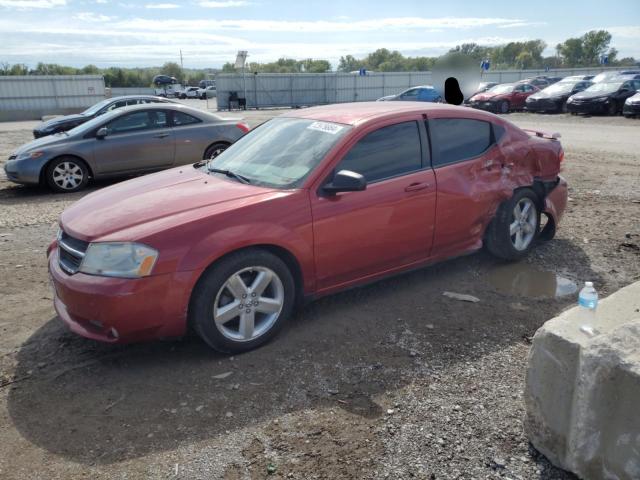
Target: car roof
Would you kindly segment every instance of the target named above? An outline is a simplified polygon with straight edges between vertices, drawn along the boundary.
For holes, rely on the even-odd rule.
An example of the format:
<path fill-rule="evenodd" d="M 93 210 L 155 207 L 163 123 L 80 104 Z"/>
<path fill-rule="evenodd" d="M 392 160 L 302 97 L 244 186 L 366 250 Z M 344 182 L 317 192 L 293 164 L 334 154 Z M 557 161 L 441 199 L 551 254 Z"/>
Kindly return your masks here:
<path fill-rule="evenodd" d="M 123 96 L 111 97 L 112 102 L 113 101 L 117 100 L 138 99 L 151 99 L 160 101 L 165 102 L 168 100 L 165 98 L 153 95 L 125 95 Z"/>
<path fill-rule="evenodd" d="M 144 104 L 128 106 L 113 110 L 113 112 L 128 112 L 140 110 L 154 110 L 159 108 L 166 109 L 170 109 L 176 111 L 182 111 L 186 113 L 192 114 L 200 118 L 207 118 L 213 120 L 223 120 L 215 114 L 203 110 L 187 106 L 180 103 L 168 102 L 161 105 L 153 104 Z"/>
<path fill-rule="evenodd" d="M 432 112 L 454 112 L 466 118 L 481 118 L 494 121 L 497 117 L 489 113 L 470 109 L 466 107 L 438 103 L 416 102 L 356 102 L 354 103 L 343 103 L 312 107 L 293 111 L 282 114 L 281 117 L 289 117 L 330 122 L 356 126 L 365 123 L 402 114 L 428 114 Z"/>

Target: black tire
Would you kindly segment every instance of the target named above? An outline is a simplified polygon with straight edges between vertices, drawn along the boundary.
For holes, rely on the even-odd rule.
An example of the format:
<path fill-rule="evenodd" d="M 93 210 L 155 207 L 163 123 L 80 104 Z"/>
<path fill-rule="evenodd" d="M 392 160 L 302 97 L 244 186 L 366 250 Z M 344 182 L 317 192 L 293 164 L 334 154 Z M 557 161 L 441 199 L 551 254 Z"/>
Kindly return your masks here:
<path fill-rule="evenodd" d="M 275 336 L 282 328 L 291 315 L 294 308 L 296 295 L 294 279 L 288 267 L 280 258 L 264 250 L 256 248 L 240 251 L 229 255 L 207 269 L 198 282 L 192 294 L 188 313 L 189 324 L 204 341 L 212 348 L 223 353 L 239 353 L 253 349 L 265 343 Z M 244 269 L 255 268 L 267 268 L 278 276 L 283 288 L 283 298 L 282 307 L 274 323 L 264 332 L 257 337 L 250 340 L 235 340 L 222 333 L 215 323 L 213 314 L 216 301 L 228 279 Z"/>
<path fill-rule="evenodd" d="M 498 208 L 494 217 L 487 228 L 485 235 L 485 245 L 491 254 L 501 259 L 508 260 L 518 260 L 526 256 L 533 247 L 539 234 L 540 224 L 540 201 L 534 191 L 528 188 L 524 188 L 516 191 L 510 199 L 502 203 Z M 511 225 L 514 223 L 514 208 L 524 199 L 530 200 L 535 208 L 535 226 L 533 227 L 533 236 L 525 249 L 517 249 L 514 245 L 514 241 L 510 232 Z"/>
<path fill-rule="evenodd" d="M 608 115 L 612 116 L 616 116 L 618 113 L 618 108 L 617 103 L 613 100 L 611 100 L 610 104 L 607 111 Z"/>
<path fill-rule="evenodd" d="M 209 146 L 205 151 L 203 155 L 203 160 L 208 160 L 213 159 L 229 147 L 227 143 L 222 142 L 218 142 Z"/>
<path fill-rule="evenodd" d="M 85 162 L 77 157 L 64 156 L 55 159 L 46 166 L 45 175 L 45 180 L 47 184 L 52 190 L 62 193 L 71 193 L 79 191 L 85 188 L 89 179 L 89 171 Z M 61 179 L 61 172 L 67 172 L 62 174 Z"/>
<path fill-rule="evenodd" d="M 498 112 L 501 113 L 505 114 L 509 112 L 510 108 L 510 103 L 506 100 L 502 100 L 498 105 Z"/>
<path fill-rule="evenodd" d="M 565 115 L 568 111 L 568 107 L 566 101 L 561 103 L 559 110 L 561 113 L 565 113 Z"/>

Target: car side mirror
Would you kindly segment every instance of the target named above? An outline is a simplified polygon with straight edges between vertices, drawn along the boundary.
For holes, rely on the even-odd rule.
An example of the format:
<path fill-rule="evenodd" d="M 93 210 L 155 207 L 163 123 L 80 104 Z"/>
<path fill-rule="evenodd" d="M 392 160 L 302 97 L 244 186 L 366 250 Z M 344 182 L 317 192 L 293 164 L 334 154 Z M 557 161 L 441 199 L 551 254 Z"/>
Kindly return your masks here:
<path fill-rule="evenodd" d="M 333 195 L 340 192 L 361 191 L 366 190 L 367 182 L 363 175 L 349 170 L 339 170 L 334 176 L 331 182 L 324 185 L 323 187 L 323 191 L 328 194 Z"/>
<path fill-rule="evenodd" d="M 97 130 L 96 135 L 95 135 L 97 139 L 104 139 L 108 134 L 108 129 L 105 127 L 101 127 L 101 128 Z"/>

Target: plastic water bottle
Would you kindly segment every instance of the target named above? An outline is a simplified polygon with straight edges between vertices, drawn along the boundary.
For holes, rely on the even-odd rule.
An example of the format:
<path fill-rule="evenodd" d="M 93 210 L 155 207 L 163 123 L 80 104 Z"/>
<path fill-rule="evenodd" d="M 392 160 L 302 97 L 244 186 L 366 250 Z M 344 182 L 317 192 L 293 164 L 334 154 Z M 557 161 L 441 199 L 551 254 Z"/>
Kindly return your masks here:
<path fill-rule="evenodd" d="M 580 317 L 581 325 L 580 330 L 587 335 L 592 336 L 598 332 L 595 330 L 596 320 L 596 312 L 598 301 L 598 294 L 592 283 L 594 282 L 587 281 L 579 294 L 579 298 L 578 303 L 580 311 Z"/>

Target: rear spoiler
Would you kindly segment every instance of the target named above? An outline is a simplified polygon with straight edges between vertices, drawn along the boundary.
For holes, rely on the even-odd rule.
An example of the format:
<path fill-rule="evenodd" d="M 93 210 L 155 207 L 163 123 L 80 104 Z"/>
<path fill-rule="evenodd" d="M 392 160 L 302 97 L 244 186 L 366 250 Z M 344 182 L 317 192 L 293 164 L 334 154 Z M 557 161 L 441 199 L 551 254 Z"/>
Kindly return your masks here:
<path fill-rule="evenodd" d="M 529 134 L 534 135 L 538 137 L 543 138 L 554 140 L 559 140 L 557 139 L 561 138 L 561 134 L 557 132 L 551 133 L 536 130 L 530 129 L 521 129 L 524 131 L 528 133 Z"/>

